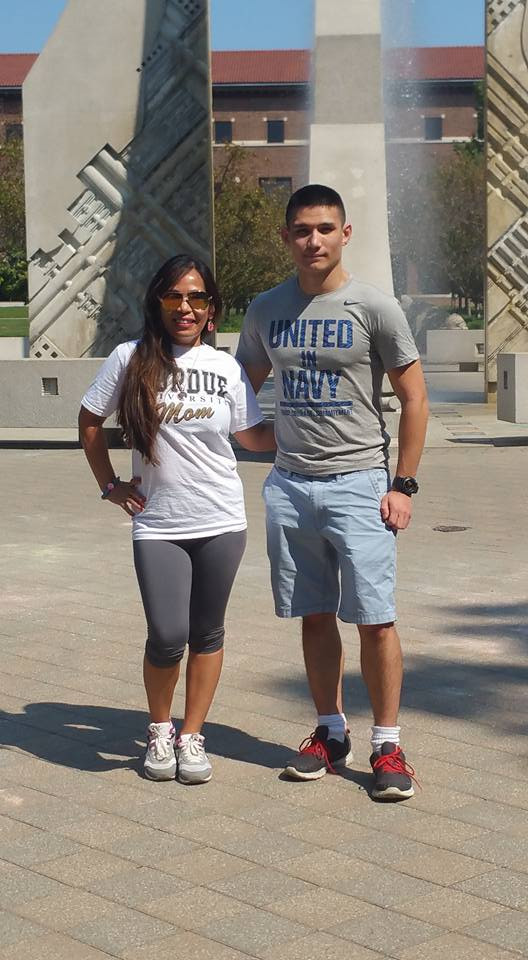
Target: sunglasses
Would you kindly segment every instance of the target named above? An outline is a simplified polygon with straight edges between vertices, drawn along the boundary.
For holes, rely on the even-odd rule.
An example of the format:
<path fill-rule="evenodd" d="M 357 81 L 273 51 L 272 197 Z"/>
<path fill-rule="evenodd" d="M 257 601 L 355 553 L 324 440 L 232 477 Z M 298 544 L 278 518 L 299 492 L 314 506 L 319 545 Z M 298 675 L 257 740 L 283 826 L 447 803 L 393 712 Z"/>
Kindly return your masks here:
<path fill-rule="evenodd" d="M 168 291 L 159 298 L 164 307 L 168 309 L 175 309 L 177 310 L 181 308 L 185 299 L 192 309 L 202 310 L 207 308 L 211 301 L 211 297 L 206 292 L 194 291 L 185 296 L 179 292 L 175 291 Z"/>

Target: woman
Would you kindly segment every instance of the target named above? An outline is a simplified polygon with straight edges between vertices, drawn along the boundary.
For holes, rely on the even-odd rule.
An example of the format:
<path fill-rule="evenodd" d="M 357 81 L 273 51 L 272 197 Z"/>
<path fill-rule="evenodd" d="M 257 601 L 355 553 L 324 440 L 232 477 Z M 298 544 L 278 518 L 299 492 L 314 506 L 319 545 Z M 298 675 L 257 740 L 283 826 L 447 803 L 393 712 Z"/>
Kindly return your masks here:
<path fill-rule="evenodd" d="M 102 491 L 102 499 L 122 508 L 132 517 L 134 561 L 148 627 L 143 673 L 150 714 L 144 770 L 154 780 L 178 779 L 184 783 L 208 782 L 212 774 L 201 731 L 213 698 L 222 667 L 225 609 L 246 542 L 246 523 L 242 487 L 229 439 L 230 432 L 245 448 L 255 451 L 275 449 L 272 425 L 265 424 L 250 385 L 237 360 L 203 342 L 220 318 L 222 302 L 210 270 L 201 261 L 182 254 L 165 263 L 151 281 L 144 302 L 145 325 L 142 339 L 121 344 L 110 354 L 82 401 L 79 422 L 81 440 L 91 468 Z M 114 475 L 102 425 L 115 410 L 127 444 L 132 448 L 133 478 L 127 483 Z M 184 722 L 177 738 L 171 720 L 171 706 L 185 644 L 189 644 Z"/>

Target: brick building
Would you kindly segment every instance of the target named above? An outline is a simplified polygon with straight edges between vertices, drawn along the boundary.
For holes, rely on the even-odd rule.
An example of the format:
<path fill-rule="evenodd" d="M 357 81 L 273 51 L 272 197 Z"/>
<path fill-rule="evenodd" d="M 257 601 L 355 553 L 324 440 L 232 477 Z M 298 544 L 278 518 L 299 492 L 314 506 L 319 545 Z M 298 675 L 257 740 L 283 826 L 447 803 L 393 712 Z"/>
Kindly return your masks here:
<path fill-rule="evenodd" d="M 0 54 L 0 144 L 10 139 L 22 137 L 22 99 L 21 90 L 23 81 L 36 58 L 37 54 Z"/>
<path fill-rule="evenodd" d="M 212 52 L 213 101 L 213 134 L 215 167 L 221 162 L 222 144 L 226 142 L 239 144 L 250 152 L 252 169 L 256 179 L 265 190 L 280 186 L 292 192 L 308 180 L 310 51 L 305 50 L 284 51 L 254 51 Z"/>
<path fill-rule="evenodd" d="M 249 166 L 256 181 L 267 191 L 280 187 L 290 192 L 308 181 L 310 105 L 310 50 L 215 51 L 212 55 L 214 164 L 217 169 L 221 165 L 225 142 L 237 144 L 250 153 Z M 449 155 L 456 143 L 468 141 L 477 135 L 477 83 L 485 74 L 485 48 L 475 47 L 439 47 L 385 50 L 384 58 L 387 147 L 387 174 L 389 197 L 396 202 L 402 189 Z M 21 85 L 37 55 L 31 54 L 0 55 L 0 142 L 22 134 L 22 108 Z M 414 276 L 412 266 L 405 265 L 403 285 L 410 292 L 437 292 L 439 280 Z"/>

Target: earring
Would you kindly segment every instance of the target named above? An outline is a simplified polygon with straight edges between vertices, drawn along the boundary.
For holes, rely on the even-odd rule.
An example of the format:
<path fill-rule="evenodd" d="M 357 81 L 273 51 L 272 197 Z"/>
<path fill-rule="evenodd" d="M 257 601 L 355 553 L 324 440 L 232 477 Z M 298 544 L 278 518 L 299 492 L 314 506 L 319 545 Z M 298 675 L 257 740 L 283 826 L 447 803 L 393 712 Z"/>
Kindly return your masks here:
<path fill-rule="evenodd" d="M 215 326 L 213 321 L 209 320 L 207 324 L 207 328 L 208 332 L 212 332 L 214 330 Z"/>

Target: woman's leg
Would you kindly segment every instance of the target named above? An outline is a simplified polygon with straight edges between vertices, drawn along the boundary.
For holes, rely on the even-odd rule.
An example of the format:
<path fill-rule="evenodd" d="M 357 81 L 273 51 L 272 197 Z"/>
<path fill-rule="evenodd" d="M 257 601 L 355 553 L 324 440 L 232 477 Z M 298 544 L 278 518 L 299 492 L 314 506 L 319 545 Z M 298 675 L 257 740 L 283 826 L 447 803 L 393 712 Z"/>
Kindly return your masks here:
<path fill-rule="evenodd" d="M 170 722 L 173 694 L 180 670 L 180 664 L 189 635 L 189 613 L 192 579 L 192 565 L 187 549 L 180 543 L 166 540 L 134 540 L 134 560 L 148 628 L 143 674 L 152 723 Z"/>
<path fill-rule="evenodd" d="M 222 668 L 225 612 L 231 590 L 246 544 L 246 531 L 223 534 L 204 540 L 194 542 L 191 552 L 192 566 L 192 586 L 190 612 L 189 653 L 186 676 L 186 697 L 184 721 L 180 734 L 199 733 L 206 718 L 214 696 Z"/>
<path fill-rule="evenodd" d="M 150 663 L 145 654 L 143 664 L 143 676 L 151 721 L 155 723 L 168 722 L 171 716 L 171 710 L 175 687 L 179 677 L 180 669 L 180 662 L 172 667 L 156 667 Z"/>

